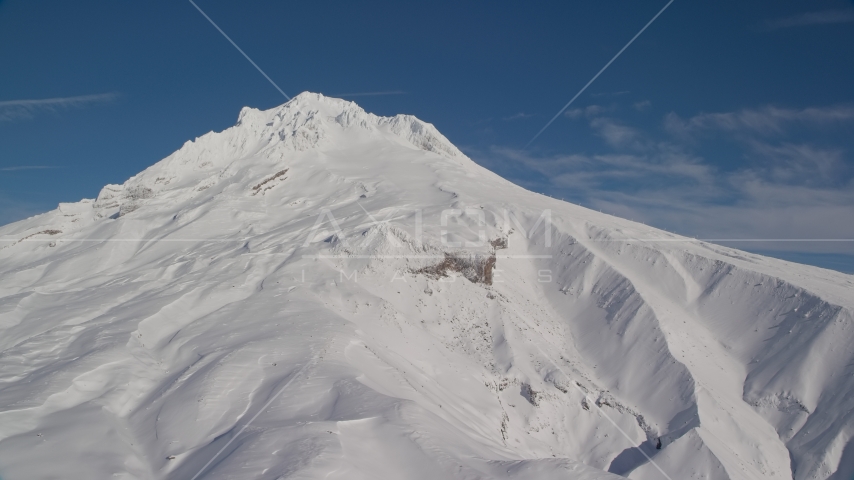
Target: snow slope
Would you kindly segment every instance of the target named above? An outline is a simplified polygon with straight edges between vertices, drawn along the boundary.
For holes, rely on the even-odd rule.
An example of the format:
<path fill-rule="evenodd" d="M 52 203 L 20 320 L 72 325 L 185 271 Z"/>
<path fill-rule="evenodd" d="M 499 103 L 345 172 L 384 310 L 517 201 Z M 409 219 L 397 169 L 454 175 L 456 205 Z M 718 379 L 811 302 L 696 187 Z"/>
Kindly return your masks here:
<path fill-rule="evenodd" d="M 854 277 L 706 244 L 528 192 L 473 163 L 433 127 L 410 116 L 377 117 L 349 102 L 306 93 L 268 112 L 244 108 L 235 127 L 202 136 L 121 185 L 106 185 L 96 199 L 60 205 L 56 210 L 0 228 L 0 478 L 230 479 L 431 479 L 439 478 L 566 479 L 850 479 L 854 473 Z"/>

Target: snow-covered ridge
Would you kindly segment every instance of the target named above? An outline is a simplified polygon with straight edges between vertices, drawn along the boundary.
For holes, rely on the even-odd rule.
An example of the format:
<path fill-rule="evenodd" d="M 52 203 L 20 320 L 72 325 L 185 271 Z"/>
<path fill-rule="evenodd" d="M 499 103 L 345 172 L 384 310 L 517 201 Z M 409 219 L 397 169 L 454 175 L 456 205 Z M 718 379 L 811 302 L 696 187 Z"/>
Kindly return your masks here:
<path fill-rule="evenodd" d="M 193 197 L 241 171 L 259 159 L 264 159 L 271 172 L 291 154 L 306 151 L 320 152 L 391 140 L 414 149 L 430 152 L 458 165 L 474 164 L 433 126 L 410 115 L 383 117 L 366 112 L 354 102 L 324 96 L 317 93 L 303 92 L 282 105 L 266 110 L 245 107 L 240 111 L 236 125 L 221 132 L 210 132 L 186 143 L 177 151 L 119 185 L 112 184 L 104 186 L 95 200 L 85 199 L 75 207 L 65 203 L 65 210 L 75 210 L 77 216 L 73 223 L 69 220 L 54 222 L 64 232 L 74 231 L 96 219 L 126 215 L 162 196 L 168 201 Z"/>
<path fill-rule="evenodd" d="M 366 112 L 354 102 L 324 96 L 317 93 L 303 92 L 282 105 L 268 110 L 261 110 L 245 107 L 241 110 L 236 125 L 219 133 L 212 132 L 187 143 L 176 152 L 129 180 L 126 185 L 143 186 L 155 191 L 173 188 L 175 184 L 182 185 L 197 183 L 203 174 L 226 169 L 232 162 L 254 156 L 264 156 L 273 160 L 281 160 L 291 153 L 311 150 L 322 151 L 392 137 L 415 148 L 435 153 L 449 159 L 465 159 L 464 155 L 430 124 L 409 115 L 399 115 L 392 117 L 381 117 Z"/>
<path fill-rule="evenodd" d="M 854 277 L 699 242 L 525 191 L 472 163 L 431 126 L 408 116 L 377 117 L 348 102 L 304 93 L 283 106 L 265 111 L 243 109 L 236 126 L 198 139 L 121 185 L 107 185 L 96 200 L 60 204 L 58 209 L 0 229 L 0 478 L 98 478 L 155 479 L 204 478 L 372 478 L 639 479 L 840 479 L 854 475 Z"/>

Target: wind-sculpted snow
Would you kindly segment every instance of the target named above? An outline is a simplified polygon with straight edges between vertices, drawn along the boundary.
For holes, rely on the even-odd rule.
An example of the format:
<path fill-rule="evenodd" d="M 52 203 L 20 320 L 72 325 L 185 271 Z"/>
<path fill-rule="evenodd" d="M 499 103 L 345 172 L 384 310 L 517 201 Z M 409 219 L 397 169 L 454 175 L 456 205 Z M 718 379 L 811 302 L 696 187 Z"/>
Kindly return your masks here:
<path fill-rule="evenodd" d="M 60 204 L 58 209 L 0 229 L 0 479 L 83 478 L 169 479 L 224 478 L 433 479 L 437 478 L 578 479 L 842 479 L 854 475 L 854 330 L 854 277 L 694 241 L 528 192 L 473 164 L 433 127 L 410 116 L 377 117 L 348 102 L 306 93 L 272 110 L 243 109 L 234 128 L 202 136 L 121 185 L 106 185 L 95 200 Z"/>

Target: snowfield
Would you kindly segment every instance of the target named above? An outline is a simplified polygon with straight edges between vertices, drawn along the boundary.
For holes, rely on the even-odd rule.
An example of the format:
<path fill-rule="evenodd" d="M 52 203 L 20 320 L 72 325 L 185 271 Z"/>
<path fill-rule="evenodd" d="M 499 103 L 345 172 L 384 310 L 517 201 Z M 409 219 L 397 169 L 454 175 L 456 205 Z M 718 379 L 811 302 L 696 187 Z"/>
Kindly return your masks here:
<path fill-rule="evenodd" d="M 96 199 L 60 204 L 56 210 L 0 228 L 0 479 L 613 479 L 852 479 L 854 470 L 854 276 L 763 257 L 689 239 L 529 192 L 474 164 L 431 125 L 410 116 L 377 117 L 348 102 L 307 92 L 272 110 L 243 109 L 234 128 L 202 136 L 121 185 L 106 185 Z"/>

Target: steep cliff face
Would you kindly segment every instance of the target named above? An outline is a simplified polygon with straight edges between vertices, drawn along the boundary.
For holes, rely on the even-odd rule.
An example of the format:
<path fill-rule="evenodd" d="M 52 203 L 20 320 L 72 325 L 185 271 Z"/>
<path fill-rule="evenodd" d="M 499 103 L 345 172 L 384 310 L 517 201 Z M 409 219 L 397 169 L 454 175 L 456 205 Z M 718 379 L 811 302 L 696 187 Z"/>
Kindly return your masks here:
<path fill-rule="evenodd" d="M 854 474 L 854 404 L 854 277 L 698 242 L 525 191 L 473 163 L 430 125 L 409 116 L 377 117 L 348 102 L 306 93 L 271 111 L 243 110 L 235 127 L 198 138 L 121 185 L 106 185 L 96 200 L 84 200 L 0 229 L 0 478 L 580 478 L 839 479 Z"/>

